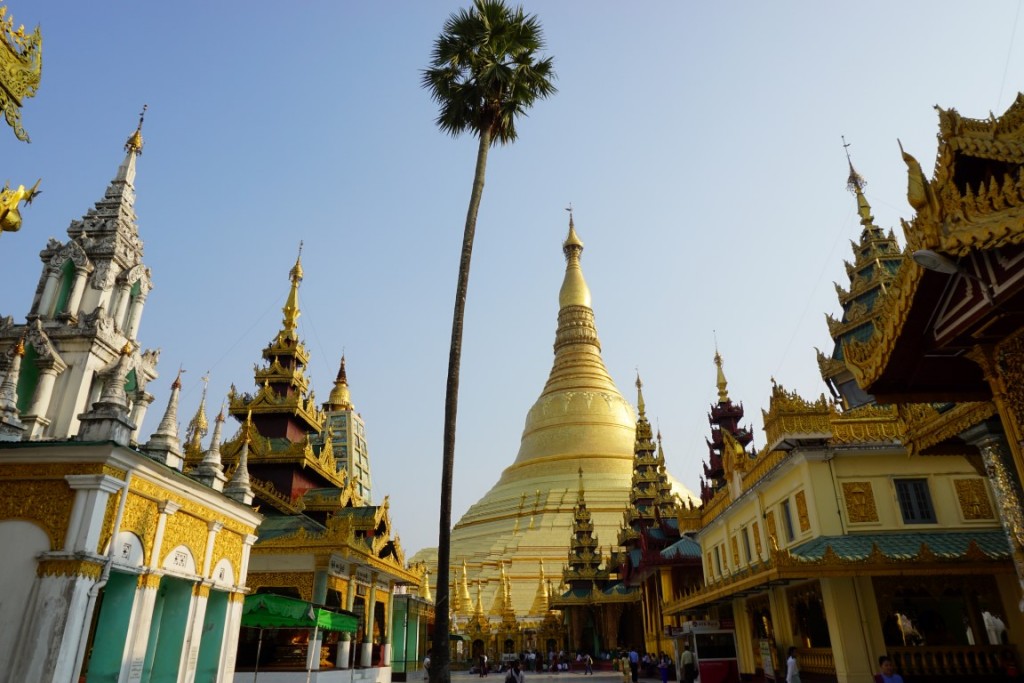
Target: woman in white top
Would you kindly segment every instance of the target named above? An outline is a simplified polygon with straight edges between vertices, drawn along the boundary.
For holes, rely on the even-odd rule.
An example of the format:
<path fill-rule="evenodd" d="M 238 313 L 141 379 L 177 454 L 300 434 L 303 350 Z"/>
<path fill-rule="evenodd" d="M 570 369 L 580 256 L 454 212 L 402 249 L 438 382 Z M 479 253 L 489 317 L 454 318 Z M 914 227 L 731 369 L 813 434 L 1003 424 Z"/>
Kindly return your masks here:
<path fill-rule="evenodd" d="M 796 656 L 796 647 L 790 647 L 788 651 L 786 680 L 786 683 L 801 683 L 799 672 L 799 667 Z"/>

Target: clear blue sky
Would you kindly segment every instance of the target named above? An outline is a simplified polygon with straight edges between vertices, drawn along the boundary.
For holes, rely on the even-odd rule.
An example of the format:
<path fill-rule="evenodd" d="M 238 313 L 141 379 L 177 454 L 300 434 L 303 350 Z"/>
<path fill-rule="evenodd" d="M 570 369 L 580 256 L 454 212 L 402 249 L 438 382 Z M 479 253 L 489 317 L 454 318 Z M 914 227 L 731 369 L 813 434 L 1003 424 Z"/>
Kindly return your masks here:
<path fill-rule="evenodd" d="M 624 394 L 632 399 L 635 367 L 643 375 L 648 412 L 660 426 L 671 473 L 696 490 L 706 447 L 708 405 L 715 399 L 714 329 L 734 399 L 743 401 L 759 442 L 771 377 L 811 398 L 823 391 L 813 347 L 831 348 L 823 314 L 840 312 L 832 281 L 846 282 L 842 262 L 859 230 L 840 137 L 845 134 L 879 225 L 896 228 L 911 213 L 896 138 L 930 170 L 935 154 L 936 104 L 979 118 L 1005 110 L 1024 82 L 1016 2 L 706 2 L 527 2 L 542 20 L 561 89 L 520 124 L 520 142 L 491 153 L 468 300 L 455 481 L 454 519 L 489 488 L 517 453 L 523 422 L 551 367 L 567 205 L 573 203 L 606 364 Z M 143 103 L 149 104 L 137 181 L 139 227 L 155 282 L 142 322 L 140 342 L 163 351 L 145 436 L 155 428 L 179 363 L 187 369 L 181 407 L 182 429 L 198 403 L 203 372 L 211 370 L 210 403 L 215 405 L 232 384 L 249 391 L 260 351 L 277 331 L 298 241 L 305 240 L 301 330 L 313 357 L 309 369 L 320 401 L 326 398 L 344 348 L 354 403 L 366 419 L 377 502 L 390 493 L 392 517 L 408 554 L 435 543 L 445 372 L 457 260 L 475 155 L 473 139 L 448 139 L 434 127 L 435 106 L 418 84 L 435 36 L 458 2 L 100 2 L 7 0 L 17 22 L 42 25 L 44 69 L 41 90 L 22 110 L 30 146 L 1 129 L 2 179 L 28 184 L 41 176 L 44 193 L 25 212 L 24 229 L 0 238 L 0 313 L 24 319 L 40 272 L 39 250 L 102 197 Z"/>

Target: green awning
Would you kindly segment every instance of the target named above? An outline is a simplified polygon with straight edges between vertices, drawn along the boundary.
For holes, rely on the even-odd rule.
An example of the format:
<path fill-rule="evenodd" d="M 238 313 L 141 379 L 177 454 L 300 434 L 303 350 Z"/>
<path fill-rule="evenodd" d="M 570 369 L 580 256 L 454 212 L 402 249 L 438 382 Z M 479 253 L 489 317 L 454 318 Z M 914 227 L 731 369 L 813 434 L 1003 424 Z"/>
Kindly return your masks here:
<path fill-rule="evenodd" d="M 354 633 L 358 630 L 358 618 L 349 612 L 336 612 L 317 607 L 308 602 L 292 598 L 269 594 L 253 594 L 245 597 L 242 618 L 242 626 L 258 628 L 311 628 L 318 627 L 322 630 L 339 631 Z"/>

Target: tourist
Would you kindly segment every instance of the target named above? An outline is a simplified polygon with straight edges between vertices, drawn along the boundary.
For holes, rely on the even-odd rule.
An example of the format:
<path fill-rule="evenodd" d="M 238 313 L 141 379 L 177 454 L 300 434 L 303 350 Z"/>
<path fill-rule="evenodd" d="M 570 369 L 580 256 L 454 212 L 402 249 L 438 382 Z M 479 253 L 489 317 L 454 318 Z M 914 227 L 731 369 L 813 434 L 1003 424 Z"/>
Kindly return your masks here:
<path fill-rule="evenodd" d="M 593 660 L 590 654 L 588 653 L 583 655 L 583 661 L 585 670 L 584 675 L 593 675 Z"/>
<path fill-rule="evenodd" d="M 627 651 L 622 651 L 620 655 L 619 665 L 622 676 L 623 683 L 631 683 L 631 670 L 629 657 Z"/>
<path fill-rule="evenodd" d="M 797 658 L 797 647 L 790 647 L 788 651 L 787 662 L 786 676 L 785 683 L 801 683 Z"/>
<path fill-rule="evenodd" d="M 879 657 L 879 673 L 874 676 L 875 683 L 905 683 L 901 675 L 895 672 L 894 664 L 888 656 L 884 655 Z"/>
<path fill-rule="evenodd" d="M 424 674 L 423 679 L 426 680 L 429 678 L 429 671 L 431 659 L 430 656 L 430 650 L 428 650 L 424 658 L 423 662 L 423 666 Z"/>
<path fill-rule="evenodd" d="M 684 683 L 693 683 L 696 677 L 696 670 L 694 654 L 691 652 L 689 644 L 686 644 L 681 658 L 681 663 L 683 670 L 683 679 Z"/>
<path fill-rule="evenodd" d="M 520 660 L 516 659 L 512 661 L 511 668 L 506 676 L 505 683 L 524 683 L 525 675 L 521 668 Z"/>
<path fill-rule="evenodd" d="M 631 678 L 632 683 L 637 683 L 638 679 L 638 672 L 640 659 L 638 653 L 635 648 L 631 647 L 628 655 Z"/>
<path fill-rule="evenodd" d="M 670 663 L 668 658 L 663 652 L 658 661 L 657 667 L 658 667 L 660 674 L 662 683 L 668 683 Z"/>

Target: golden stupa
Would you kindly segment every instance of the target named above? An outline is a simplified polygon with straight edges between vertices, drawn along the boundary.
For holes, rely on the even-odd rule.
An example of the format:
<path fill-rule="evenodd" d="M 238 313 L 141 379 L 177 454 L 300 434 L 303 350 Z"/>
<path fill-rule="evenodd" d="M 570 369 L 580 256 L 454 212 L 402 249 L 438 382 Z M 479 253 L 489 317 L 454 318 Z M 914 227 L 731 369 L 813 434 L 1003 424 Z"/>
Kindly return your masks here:
<path fill-rule="evenodd" d="M 605 561 L 614 547 L 630 497 L 636 423 L 635 409 L 621 394 L 604 365 L 588 287 L 579 262 L 583 248 L 570 213 L 569 232 L 563 246 L 567 266 L 559 295 L 559 311 L 552 370 L 541 394 L 528 413 L 517 458 L 503 473 L 495 485 L 463 515 L 453 528 L 451 540 L 452 578 L 465 574 L 469 584 L 482 586 L 483 607 L 489 617 L 500 617 L 511 606 L 518 619 L 543 617 L 536 607 L 542 592 L 546 594 L 545 575 L 556 591 L 569 552 L 574 508 L 582 486 Z M 458 616 L 471 615 L 474 606 L 462 600 L 452 601 Z M 685 499 L 696 499 L 673 478 L 673 489 Z M 419 552 L 419 559 L 436 562 L 436 548 Z"/>

